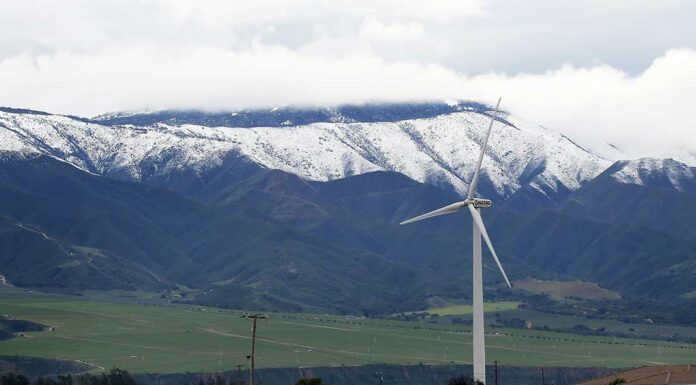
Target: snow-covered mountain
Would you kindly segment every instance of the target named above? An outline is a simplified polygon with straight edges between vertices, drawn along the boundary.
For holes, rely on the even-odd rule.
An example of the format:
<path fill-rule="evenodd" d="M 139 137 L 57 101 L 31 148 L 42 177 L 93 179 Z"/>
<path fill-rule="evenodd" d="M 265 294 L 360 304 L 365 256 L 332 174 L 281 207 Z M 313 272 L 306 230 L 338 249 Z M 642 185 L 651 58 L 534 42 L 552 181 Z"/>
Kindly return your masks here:
<path fill-rule="evenodd" d="M 387 170 L 400 172 L 418 181 L 451 186 L 460 193 L 466 192 L 489 118 L 489 112 L 482 106 L 450 105 L 438 109 L 429 104 L 419 110 L 417 105 L 410 107 L 405 114 L 376 114 L 378 107 L 370 106 L 369 117 L 356 121 L 367 114 L 354 106 L 350 115 L 334 110 L 312 115 L 299 125 L 280 115 L 267 113 L 273 126 L 254 126 L 247 116 L 245 127 L 193 125 L 177 119 L 152 119 L 153 115 L 141 114 L 138 119 L 151 118 L 137 125 L 124 121 L 112 121 L 112 117 L 129 118 L 125 114 L 109 115 L 93 120 L 8 109 L 0 110 L 0 150 L 48 154 L 94 173 L 141 181 L 153 175 L 163 175 L 185 169 L 199 174 L 220 166 L 231 156 L 240 156 L 264 167 L 286 171 L 311 180 L 325 181 L 378 170 Z M 483 194 L 507 197 L 526 185 L 550 197 L 559 192 L 572 191 L 607 168 L 611 162 L 583 149 L 563 136 L 504 112 L 492 134 L 484 165 L 485 171 L 481 186 Z M 235 118 L 238 113 L 226 115 Z"/>
<path fill-rule="evenodd" d="M 195 299 L 201 304 L 283 310 L 396 312 L 424 306 L 430 298 L 462 298 L 469 264 L 460 263 L 468 250 L 467 239 L 442 221 L 434 238 L 432 226 L 398 227 L 399 221 L 451 201 L 453 192 L 425 187 L 397 173 L 376 173 L 324 183 L 309 183 L 305 180 L 325 181 L 378 170 L 398 171 L 415 180 L 450 185 L 461 193 L 466 192 L 490 116 L 486 106 L 442 105 L 371 106 L 315 110 L 277 110 L 225 113 L 178 111 L 111 114 L 88 119 L 0 107 L 0 234 L 7 253 L 0 253 L 0 265 L 10 268 L 2 273 L 17 286 L 59 287 L 64 290 L 137 288 L 149 291 L 180 282 L 208 293 Z M 578 146 L 568 138 L 505 113 L 492 132 L 479 191 L 485 196 L 509 197 L 490 218 L 490 230 L 513 275 L 520 277 L 535 271 L 544 279 L 577 279 L 596 283 L 621 293 L 679 305 L 694 288 L 693 252 L 696 238 L 696 169 L 672 160 L 651 159 L 611 162 Z M 92 263 L 93 251 L 108 257 Z M 263 168 L 281 169 L 305 178 Z M 112 178 L 139 182 L 122 184 Z"/>
<path fill-rule="evenodd" d="M 616 162 L 608 172 L 614 180 L 623 183 L 639 185 L 646 185 L 654 187 L 672 188 L 681 191 L 696 191 L 696 168 L 672 159 L 641 158 L 643 159 Z"/>

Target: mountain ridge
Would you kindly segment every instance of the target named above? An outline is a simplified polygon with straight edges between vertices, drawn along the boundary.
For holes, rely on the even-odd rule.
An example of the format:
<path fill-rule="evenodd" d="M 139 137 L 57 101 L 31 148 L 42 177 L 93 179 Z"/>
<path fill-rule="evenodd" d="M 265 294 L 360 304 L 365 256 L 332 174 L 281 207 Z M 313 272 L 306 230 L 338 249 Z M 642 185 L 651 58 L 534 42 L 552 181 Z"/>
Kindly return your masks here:
<path fill-rule="evenodd" d="M 272 127 L 306 125 L 313 123 L 393 122 L 403 120 L 433 117 L 454 112 L 473 111 L 484 113 L 492 109 L 483 103 L 468 101 L 451 101 L 445 102 L 397 103 L 368 103 L 352 105 L 322 106 L 283 106 L 271 108 L 243 109 L 232 111 L 207 111 L 191 109 L 169 109 L 149 111 L 125 111 L 103 114 L 82 120 L 109 125 L 152 125 L 158 123 L 165 123 L 173 125 L 199 125 L 213 127 Z"/>
<path fill-rule="evenodd" d="M 331 123 L 322 122 L 286 127 L 214 127 L 187 125 L 170 125 L 159 122 L 148 126 L 104 125 L 64 116 L 0 111 L 0 150 L 38 152 L 55 156 L 92 172 L 121 179 L 147 182 L 151 178 L 161 178 L 184 169 L 200 174 L 219 167 L 232 157 L 241 158 L 266 168 L 283 170 L 310 180 L 332 180 L 363 173 L 381 170 L 400 172 L 417 181 L 453 188 L 461 194 L 466 192 L 490 113 L 460 106 L 456 112 L 439 113 L 432 117 L 379 122 Z M 567 138 L 507 114 L 502 114 L 487 151 L 486 167 L 480 185 L 482 195 L 505 198 L 525 186 L 550 199 L 576 189 L 609 166 L 610 162 L 583 149 Z M 426 104 L 424 114 L 431 112 Z"/>

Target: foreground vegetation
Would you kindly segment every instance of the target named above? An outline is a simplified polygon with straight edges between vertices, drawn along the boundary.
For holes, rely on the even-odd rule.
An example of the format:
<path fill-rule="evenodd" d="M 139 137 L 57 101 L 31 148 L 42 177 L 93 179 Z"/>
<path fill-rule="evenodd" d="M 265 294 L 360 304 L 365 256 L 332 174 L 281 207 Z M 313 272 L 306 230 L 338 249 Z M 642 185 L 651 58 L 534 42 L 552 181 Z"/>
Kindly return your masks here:
<path fill-rule="evenodd" d="M 86 300 L 75 297 L 30 293 L 18 289 L 2 288 L 0 292 L 0 313 L 46 325 L 53 328 L 39 332 L 25 332 L 24 336 L 0 342 L 0 355 L 20 355 L 78 360 L 92 364 L 97 369 L 120 367 L 132 372 L 170 372 L 226 370 L 247 362 L 250 344 L 250 322 L 242 317 L 242 312 L 190 306 L 168 306 Z M 278 367 L 342 365 L 357 365 L 373 363 L 414 364 L 425 363 L 467 363 L 471 361 L 471 337 L 468 325 L 436 324 L 339 316 L 271 313 L 269 320 L 259 322 L 257 340 L 257 367 Z M 495 328 L 489 330 L 487 349 L 489 361 L 500 360 L 510 365 L 587 366 L 622 367 L 657 363 L 689 363 L 696 360 L 696 345 L 634 339 L 612 338 L 520 329 Z"/>
<path fill-rule="evenodd" d="M 0 385 L 35 385 L 136 385 L 136 381 L 131 376 L 128 371 L 116 368 L 112 368 L 108 373 L 71 375 L 61 375 L 54 377 L 38 377 L 32 383 L 28 378 L 21 374 L 9 373 L 0 376 Z"/>

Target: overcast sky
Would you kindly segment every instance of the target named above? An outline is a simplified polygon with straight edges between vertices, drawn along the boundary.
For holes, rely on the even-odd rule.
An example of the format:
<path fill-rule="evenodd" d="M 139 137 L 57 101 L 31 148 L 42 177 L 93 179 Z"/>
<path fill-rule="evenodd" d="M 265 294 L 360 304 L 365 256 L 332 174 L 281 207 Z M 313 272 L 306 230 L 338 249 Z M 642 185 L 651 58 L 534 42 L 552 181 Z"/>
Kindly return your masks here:
<path fill-rule="evenodd" d="M 83 0 L 42 1 L 4 1 L 0 15 L 0 105 L 38 109 L 50 112 L 88 116 L 111 111 L 170 108 L 198 108 L 217 110 L 301 104 L 331 104 L 383 101 L 466 99 L 490 103 L 500 94 L 506 110 L 562 133 L 591 148 L 609 141 L 631 156 L 669 156 L 691 161 L 696 158 L 696 3 L 692 0 L 525 0 L 455 0 L 401 1 L 388 0 L 228 1 L 128 0 L 101 1 Z"/>

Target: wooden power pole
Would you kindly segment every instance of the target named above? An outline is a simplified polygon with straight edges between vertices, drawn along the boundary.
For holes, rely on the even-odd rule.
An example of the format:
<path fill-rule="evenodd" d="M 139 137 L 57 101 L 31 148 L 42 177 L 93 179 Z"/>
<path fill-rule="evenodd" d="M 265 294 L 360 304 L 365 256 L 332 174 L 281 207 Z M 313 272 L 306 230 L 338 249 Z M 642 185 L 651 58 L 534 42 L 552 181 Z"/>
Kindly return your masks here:
<path fill-rule="evenodd" d="M 542 385 L 545 385 L 545 378 L 544 369 L 542 366 L 541 371 L 541 373 Z"/>
<path fill-rule="evenodd" d="M 499 361 L 497 360 L 494 361 L 495 365 L 495 385 L 499 385 L 498 369 L 498 365 Z"/>
<path fill-rule="evenodd" d="M 250 366 L 249 385 L 253 385 L 253 378 L 255 363 L 255 340 L 257 324 L 257 320 L 262 319 L 267 319 L 267 317 L 258 314 L 248 315 L 248 314 L 243 317 L 245 318 L 249 318 L 253 320 L 252 331 L 251 353 L 250 358 Z"/>

